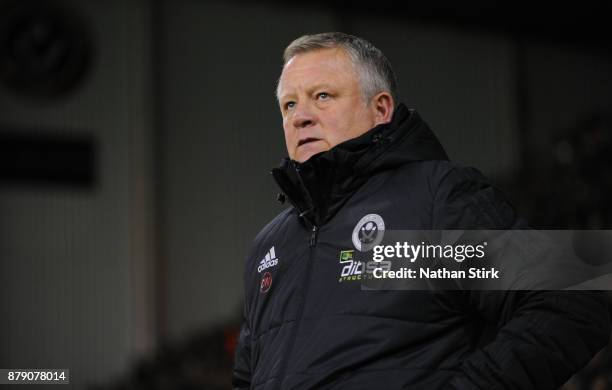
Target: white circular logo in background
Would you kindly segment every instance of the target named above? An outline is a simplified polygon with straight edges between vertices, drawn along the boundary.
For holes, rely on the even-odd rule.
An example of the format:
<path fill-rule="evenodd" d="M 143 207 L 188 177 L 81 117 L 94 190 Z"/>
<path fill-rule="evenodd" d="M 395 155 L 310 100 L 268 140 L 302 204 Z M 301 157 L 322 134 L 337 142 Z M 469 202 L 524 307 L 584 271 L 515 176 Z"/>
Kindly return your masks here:
<path fill-rule="evenodd" d="M 356 249 L 362 252 L 367 252 L 382 241 L 384 235 L 385 225 L 381 216 L 377 214 L 368 214 L 361 219 L 356 225 L 352 234 L 352 240 Z"/>

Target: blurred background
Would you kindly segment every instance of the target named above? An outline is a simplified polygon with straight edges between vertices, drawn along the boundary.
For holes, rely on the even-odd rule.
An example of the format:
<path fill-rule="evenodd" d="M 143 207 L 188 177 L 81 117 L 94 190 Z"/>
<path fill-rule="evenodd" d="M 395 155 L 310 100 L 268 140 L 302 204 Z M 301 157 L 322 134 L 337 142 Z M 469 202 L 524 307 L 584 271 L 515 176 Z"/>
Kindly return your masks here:
<path fill-rule="evenodd" d="M 284 46 L 305 32 L 342 31 L 368 39 L 388 56 L 398 77 L 403 102 L 420 112 L 441 140 L 453 160 L 479 168 L 501 188 L 536 228 L 610 228 L 612 224 L 612 46 L 608 34 L 612 3 L 588 0 L 544 9 L 509 1 L 425 2 L 308 1 L 287 3 L 279 1 L 129 0 L 0 1 L 0 368 L 70 368 L 72 389 L 229 389 L 230 371 L 242 304 L 242 271 L 247 249 L 258 230 L 284 207 L 275 202 L 276 188 L 269 171 L 285 154 L 281 121 L 274 95 Z M 566 385 L 565 389 L 611 389 L 612 362 L 606 350 Z"/>

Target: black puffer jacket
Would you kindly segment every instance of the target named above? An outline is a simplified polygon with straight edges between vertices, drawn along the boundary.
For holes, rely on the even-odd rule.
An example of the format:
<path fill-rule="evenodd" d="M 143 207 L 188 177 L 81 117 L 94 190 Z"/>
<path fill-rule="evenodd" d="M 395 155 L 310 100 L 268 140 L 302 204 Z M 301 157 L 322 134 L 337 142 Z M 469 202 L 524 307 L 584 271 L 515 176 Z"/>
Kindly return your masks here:
<path fill-rule="evenodd" d="M 339 260 L 341 251 L 355 249 L 352 237 L 355 226 L 366 215 L 377 214 L 389 230 L 517 227 L 517 220 L 512 207 L 476 170 L 460 167 L 450 162 L 438 141 L 417 113 L 399 105 L 390 124 L 381 125 L 301 164 L 286 160 L 272 173 L 292 205 L 266 226 L 257 237 L 246 262 L 244 322 L 240 335 L 232 380 L 235 388 L 268 389 L 430 389 L 446 388 L 467 389 L 555 389 L 586 364 L 593 355 L 606 344 L 610 330 L 608 307 L 604 297 L 595 293 L 571 292 L 490 292 L 361 291 L 359 280 L 345 271 Z"/>

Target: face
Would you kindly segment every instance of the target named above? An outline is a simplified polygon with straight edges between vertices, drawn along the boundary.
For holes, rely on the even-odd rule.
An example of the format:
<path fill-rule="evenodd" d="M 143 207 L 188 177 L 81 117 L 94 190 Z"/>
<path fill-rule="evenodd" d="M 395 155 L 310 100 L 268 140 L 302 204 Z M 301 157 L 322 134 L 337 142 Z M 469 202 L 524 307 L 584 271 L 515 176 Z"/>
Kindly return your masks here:
<path fill-rule="evenodd" d="M 375 126 L 379 116 L 375 105 L 364 102 L 358 77 L 346 52 L 340 48 L 326 48 L 299 54 L 290 59 L 284 67 L 279 82 L 278 96 L 282 116 L 285 139 L 289 157 L 297 162 L 303 162 L 318 153 L 328 150 L 338 144 L 362 134 Z"/>

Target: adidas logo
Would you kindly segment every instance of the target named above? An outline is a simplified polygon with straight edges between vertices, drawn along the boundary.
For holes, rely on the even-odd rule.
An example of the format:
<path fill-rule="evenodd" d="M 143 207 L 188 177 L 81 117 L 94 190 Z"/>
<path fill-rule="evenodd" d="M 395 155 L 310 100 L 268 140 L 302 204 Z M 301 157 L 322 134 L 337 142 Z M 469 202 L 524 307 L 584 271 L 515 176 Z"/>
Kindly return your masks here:
<path fill-rule="evenodd" d="M 260 262 L 260 264 L 258 267 L 258 272 L 260 273 L 264 270 L 268 268 L 272 267 L 278 264 L 278 259 L 276 258 L 274 245 L 273 245 L 265 256 Z"/>

